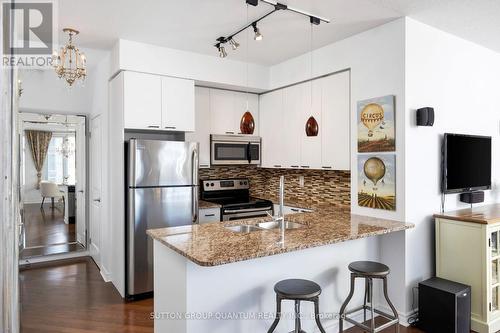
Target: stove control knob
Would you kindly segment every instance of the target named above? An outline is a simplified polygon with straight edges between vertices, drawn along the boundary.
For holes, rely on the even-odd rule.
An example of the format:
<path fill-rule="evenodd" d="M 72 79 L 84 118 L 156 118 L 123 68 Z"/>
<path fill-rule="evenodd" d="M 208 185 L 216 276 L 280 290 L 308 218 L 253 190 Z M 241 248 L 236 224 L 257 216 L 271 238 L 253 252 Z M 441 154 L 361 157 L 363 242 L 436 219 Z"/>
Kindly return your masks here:
<path fill-rule="evenodd" d="M 213 187 L 214 185 L 214 183 L 212 183 L 209 185 Z"/>
<path fill-rule="evenodd" d="M 208 187 L 211 185 L 208 183 L 205 184 L 207 188 Z"/>
<path fill-rule="evenodd" d="M 243 183 L 244 182 L 240 181 L 240 185 L 243 185 Z"/>
<path fill-rule="evenodd" d="M 245 180 L 244 185 L 247 185 L 247 181 L 246 182 Z"/>

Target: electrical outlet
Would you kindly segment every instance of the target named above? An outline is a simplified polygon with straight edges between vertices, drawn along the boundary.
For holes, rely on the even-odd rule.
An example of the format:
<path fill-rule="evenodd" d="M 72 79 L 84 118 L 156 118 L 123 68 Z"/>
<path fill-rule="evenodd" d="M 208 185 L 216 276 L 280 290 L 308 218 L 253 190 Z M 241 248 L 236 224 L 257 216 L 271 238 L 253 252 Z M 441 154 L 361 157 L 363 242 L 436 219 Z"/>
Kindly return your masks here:
<path fill-rule="evenodd" d="M 299 187 L 304 187 L 304 176 L 299 176 Z"/>

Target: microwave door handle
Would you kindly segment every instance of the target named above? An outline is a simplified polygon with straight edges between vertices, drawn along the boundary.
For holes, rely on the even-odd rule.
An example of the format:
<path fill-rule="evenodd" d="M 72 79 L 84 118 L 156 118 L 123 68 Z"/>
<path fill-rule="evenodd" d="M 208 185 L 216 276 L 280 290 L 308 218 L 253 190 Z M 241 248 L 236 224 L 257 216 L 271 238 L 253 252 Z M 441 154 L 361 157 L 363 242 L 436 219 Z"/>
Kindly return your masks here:
<path fill-rule="evenodd" d="M 247 156 L 248 162 L 250 165 L 252 160 L 251 157 L 251 145 L 250 141 L 247 145 Z"/>

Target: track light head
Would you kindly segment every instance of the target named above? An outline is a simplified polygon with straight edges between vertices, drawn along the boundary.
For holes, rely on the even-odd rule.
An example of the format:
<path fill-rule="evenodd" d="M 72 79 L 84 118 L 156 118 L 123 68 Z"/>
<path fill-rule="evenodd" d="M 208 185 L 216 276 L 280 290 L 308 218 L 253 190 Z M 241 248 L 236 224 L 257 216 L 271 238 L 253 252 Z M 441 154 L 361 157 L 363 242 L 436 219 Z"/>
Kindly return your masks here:
<path fill-rule="evenodd" d="M 254 36 L 254 40 L 259 41 L 260 41 L 263 39 L 263 35 L 260 32 L 259 28 L 257 26 L 257 22 L 255 22 L 252 24 L 255 35 Z"/>
<path fill-rule="evenodd" d="M 219 44 L 216 44 L 216 46 L 218 50 L 219 54 L 219 57 L 224 58 L 227 56 L 227 51 L 226 53 L 225 48 L 221 43 L 217 43 Z"/>
<path fill-rule="evenodd" d="M 235 50 L 241 45 L 238 42 L 231 37 L 230 39 L 229 37 L 229 43 L 231 46 L 233 50 Z"/>

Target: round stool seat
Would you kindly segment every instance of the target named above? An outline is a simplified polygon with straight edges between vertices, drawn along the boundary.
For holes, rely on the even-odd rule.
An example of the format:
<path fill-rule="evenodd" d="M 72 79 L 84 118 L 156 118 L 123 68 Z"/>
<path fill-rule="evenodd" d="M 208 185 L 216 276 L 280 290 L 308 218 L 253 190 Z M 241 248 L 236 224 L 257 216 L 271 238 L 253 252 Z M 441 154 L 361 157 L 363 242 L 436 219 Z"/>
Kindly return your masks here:
<path fill-rule="evenodd" d="M 349 264 L 348 268 L 351 272 L 356 273 L 361 275 L 372 276 L 385 276 L 389 274 L 390 270 L 388 266 L 384 264 L 376 262 L 370 261 L 357 261 Z"/>
<path fill-rule="evenodd" d="M 284 298 L 291 299 L 309 299 L 317 297 L 321 294 L 321 287 L 316 283 L 312 281 L 301 279 L 286 279 L 288 280 L 283 280 L 275 284 L 274 288 L 275 292 Z"/>

